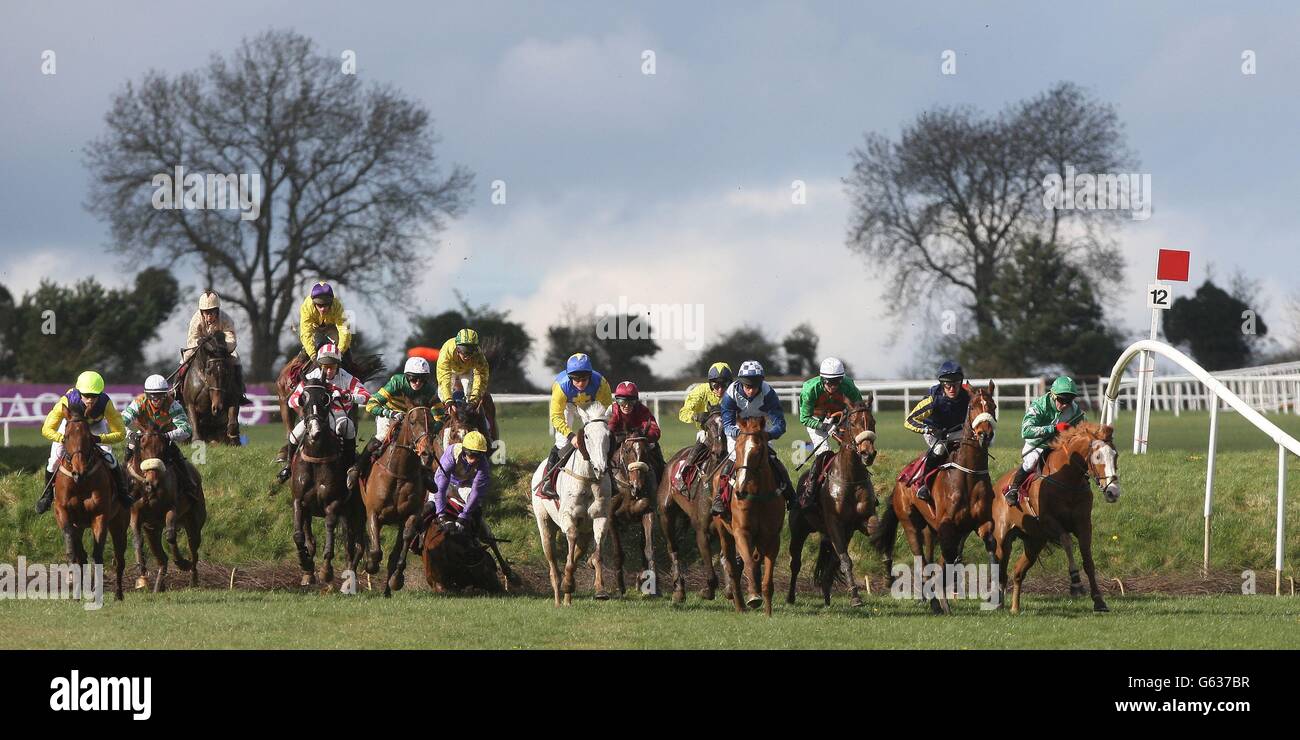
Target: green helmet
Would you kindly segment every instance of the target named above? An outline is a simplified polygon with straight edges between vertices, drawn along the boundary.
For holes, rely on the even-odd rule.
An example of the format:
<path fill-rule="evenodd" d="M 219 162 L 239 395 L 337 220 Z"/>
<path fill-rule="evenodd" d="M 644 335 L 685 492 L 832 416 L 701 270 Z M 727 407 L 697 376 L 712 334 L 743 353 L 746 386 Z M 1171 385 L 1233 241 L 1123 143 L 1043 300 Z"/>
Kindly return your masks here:
<path fill-rule="evenodd" d="M 1060 376 L 1052 383 L 1050 391 L 1053 396 L 1068 395 L 1077 397 L 1079 394 L 1076 384 L 1071 378 L 1064 376 Z"/>
<path fill-rule="evenodd" d="M 479 343 L 479 333 L 475 330 L 466 328 L 459 330 L 455 338 L 455 344 L 458 346 L 464 346 L 477 347 Z"/>

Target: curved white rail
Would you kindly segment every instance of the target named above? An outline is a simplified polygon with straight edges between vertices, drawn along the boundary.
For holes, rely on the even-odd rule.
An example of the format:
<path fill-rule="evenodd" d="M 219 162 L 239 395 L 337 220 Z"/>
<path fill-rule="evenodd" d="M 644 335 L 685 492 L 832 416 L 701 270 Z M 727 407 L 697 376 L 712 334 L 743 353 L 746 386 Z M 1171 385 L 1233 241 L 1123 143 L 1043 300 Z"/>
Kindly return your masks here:
<path fill-rule="evenodd" d="M 1251 423 L 1269 436 L 1278 447 L 1278 472 L 1275 541 L 1275 594 L 1281 594 L 1281 576 L 1284 560 L 1284 528 L 1286 451 L 1300 456 L 1300 442 L 1282 430 L 1249 405 L 1193 360 L 1172 346 L 1156 340 L 1141 340 L 1130 345 L 1120 356 L 1112 370 L 1102 417 L 1104 423 L 1113 424 L 1118 405 L 1116 399 L 1120 391 L 1120 381 L 1129 362 L 1140 353 L 1147 352 L 1157 354 L 1178 364 Z M 1203 568 L 1208 571 L 1209 561 L 1212 508 L 1212 494 L 1217 435 L 1218 404 L 1214 403 L 1211 408 L 1204 518 Z M 1139 440 L 1144 399 L 1138 399 L 1139 424 L 1135 424 L 1134 437 L 1135 452 L 1145 451 L 1145 440 Z"/>

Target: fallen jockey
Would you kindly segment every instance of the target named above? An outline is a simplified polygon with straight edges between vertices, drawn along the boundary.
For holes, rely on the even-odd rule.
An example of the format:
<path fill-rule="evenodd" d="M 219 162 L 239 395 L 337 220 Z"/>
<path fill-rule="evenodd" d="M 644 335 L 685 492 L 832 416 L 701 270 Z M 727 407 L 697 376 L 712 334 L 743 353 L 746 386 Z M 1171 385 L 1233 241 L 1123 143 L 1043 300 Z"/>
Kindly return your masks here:
<path fill-rule="evenodd" d="M 802 386 L 800 396 L 800 423 L 804 426 L 815 454 L 812 469 L 805 478 L 798 497 L 798 501 L 815 501 L 814 493 L 820 474 L 834 453 L 830 447 L 830 435 L 851 407 L 862 402 L 861 394 L 853 380 L 845 378 L 845 367 L 838 358 L 830 357 L 824 359 L 819 368 L 819 375 L 808 380 Z"/>
<path fill-rule="evenodd" d="M 462 441 L 448 446 L 439 458 L 434 475 L 434 487 L 428 492 L 425 505 L 419 520 L 416 541 L 421 541 L 425 525 L 436 517 L 443 532 L 450 535 L 466 532 L 489 545 L 506 578 L 514 581 L 514 575 L 496 546 L 496 541 L 483 515 L 483 507 L 491 480 L 491 468 L 487 439 L 480 431 L 468 432 Z M 454 497 L 458 506 L 450 505 Z"/>
<path fill-rule="evenodd" d="M 349 469 L 348 486 L 354 488 L 358 480 L 366 479 L 374 462 L 387 442 L 392 431 L 410 409 L 418 407 L 429 407 L 431 419 L 430 434 L 438 434 L 446 418 L 439 402 L 436 388 L 430 380 L 431 370 L 429 362 L 421 357 L 411 357 L 406 360 L 402 373 L 394 374 L 385 385 L 369 398 L 365 406 L 365 411 L 375 418 L 376 430 L 374 435 L 358 458 L 356 465 Z"/>
<path fill-rule="evenodd" d="M 354 404 L 369 402 L 370 395 L 363 385 L 352 375 L 341 369 L 341 354 L 335 345 L 326 343 L 319 348 L 316 359 L 319 366 L 304 376 L 288 399 L 289 407 L 300 408 L 306 380 L 319 380 L 330 387 L 333 397 L 330 407 L 330 425 L 343 441 L 341 448 L 344 470 L 350 469 L 354 465 L 356 457 L 356 428 L 349 416 Z M 288 437 L 289 447 L 284 466 L 277 478 L 282 483 L 289 479 L 293 457 L 305 431 L 306 419 L 300 418 Z"/>
<path fill-rule="evenodd" d="M 708 459 L 709 451 L 705 422 L 712 413 L 720 408 L 722 394 L 733 379 L 731 367 L 724 362 L 715 362 L 708 369 L 707 382 L 694 385 L 688 392 L 679 415 L 679 420 L 683 423 L 696 425 L 700 428 L 696 433 L 696 442 L 682 464 L 678 465 L 674 476 L 673 487 L 680 493 L 684 493 L 690 484 L 688 470 L 701 475 L 703 463 Z"/>
<path fill-rule="evenodd" d="M 166 380 L 162 375 L 154 374 L 146 379 L 143 393 L 137 396 L 122 413 L 123 425 L 128 428 L 125 460 L 128 464 L 135 455 L 142 435 L 139 430 L 129 428 L 138 420 L 142 425 L 148 424 L 163 430 L 168 440 L 164 461 L 168 466 L 177 471 L 177 480 L 181 493 L 197 498 L 198 485 L 191 475 L 190 467 L 177 444 L 189 440 L 193 433 L 184 408 L 172 395 Z"/>
<path fill-rule="evenodd" d="M 659 443 L 660 429 L 652 411 L 639 400 L 639 390 L 635 383 L 628 381 L 619 383 L 614 392 L 615 404 L 608 418 L 608 427 L 611 435 L 612 449 L 617 450 L 627 438 L 637 436 L 646 438 L 649 443 L 650 452 L 657 477 L 662 478 L 665 463 Z"/>
<path fill-rule="evenodd" d="M 54 473 L 64 453 L 64 432 L 69 411 L 76 408 L 86 420 L 111 472 L 116 494 L 124 506 L 129 509 L 134 502 L 129 492 L 129 486 L 123 466 L 119 465 L 109 446 L 125 437 L 125 426 L 112 401 L 104 391 L 104 379 L 95 371 L 85 371 L 79 375 L 74 387 L 65 392 L 47 416 L 41 431 L 43 436 L 52 442 L 45 477 L 45 489 L 35 505 L 35 513 L 42 514 L 51 507 L 54 496 L 53 482 Z"/>
<path fill-rule="evenodd" d="M 554 485 L 556 476 L 576 447 L 576 435 L 581 434 L 582 430 L 573 426 L 580 423 L 577 409 L 586 407 L 593 402 L 598 402 L 608 408 L 612 403 L 612 394 L 609 383 L 600 373 L 593 370 L 589 356 L 582 353 L 575 353 L 568 358 L 565 370 L 556 375 L 553 382 L 549 411 L 551 426 L 554 430 L 554 444 L 549 454 L 538 495 L 546 498 L 559 499 Z"/>
<path fill-rule="evenodd" d="M 927 446 L 919 485 L 916 493 L 917 499 L 930 501 L 929 484 L 930 473 L 939 466 L 947 462 L 954 441 L 959 437 L 964 426 L 971 395 L 968 387 L 964 381 L 964 371 L 955 361 L 944 361 L 937 374 L 939 383 L 931 387 L 927 393 L 913 408 L 905 419 L 904 426 L 909 431 L 922 434 Z"/>
<path fill-rule="evenodd" d="M 734 471 L 736 439 L 739 431 L 738 418 L 766 417 L 766 429 L 769 439 L 769 460 L 773 467 L 777 484 L 777 491 L 787 502 L 787 510 L 795 508 L 794 491 L 787 472 L 770 443 L 783 435 L 787 427 L 782 404 L 775 390 L 764 381 L 764 370 L 757 361 L 745 361 L 737 373 L 737 380 L 731 384 L 723 394 L 721 406 L 722 420 L 727 443 L 728 455 L 722 474 L 724 478 L 729 478 Z M 721 515 L 725 512 L 721 487 L 715 493 L 710 513 Z"/>
<path fill-rule="evenodd" d="M 1018 490 L 1031 472 L 1035 470 L 1041 461 L 1044 452 L 1059 434 L 1087 418 L 1077 401 L 1078 390 L 1073 380 L 1065 375 L 1055 379 L 1048 393 L 1034 400 L 1022 420 L 1021 433 L 1025 443 L 1022 449 L 1022 461 L 1004 493 L 1005 499 L 1009 505 L 1016 506 L 1019 502 Z"/>

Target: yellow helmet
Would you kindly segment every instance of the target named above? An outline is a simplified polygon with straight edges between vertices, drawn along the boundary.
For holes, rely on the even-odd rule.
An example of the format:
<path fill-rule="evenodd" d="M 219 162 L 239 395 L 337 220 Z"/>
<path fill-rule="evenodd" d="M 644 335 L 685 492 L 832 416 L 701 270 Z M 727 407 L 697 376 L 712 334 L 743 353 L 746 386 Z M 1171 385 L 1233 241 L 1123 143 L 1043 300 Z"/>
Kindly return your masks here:
<path fill-rule="evenodd" d="M 78 392 L 82 394 L 99 394 L 103 393 L 105 385 L 104 381 L 101 375 L 94 371 L 85 371 L 78 376 L 75 387 Z"/>
<path fill-rule="evenodd" d="M 458 346 L 464 346 L 477 347 L 480 339 L 478 331 L 471 329 L 465 328 L 458 331 L 455 338 L 455 344 Z"/>
<path fill-rule="evenodd" d="M 488 449 L 487 441 L 483 434 L 478 431 L 471 431 L 465 435 L 462 441 L 462 449 L 480 453 L 486 453 Z"/>

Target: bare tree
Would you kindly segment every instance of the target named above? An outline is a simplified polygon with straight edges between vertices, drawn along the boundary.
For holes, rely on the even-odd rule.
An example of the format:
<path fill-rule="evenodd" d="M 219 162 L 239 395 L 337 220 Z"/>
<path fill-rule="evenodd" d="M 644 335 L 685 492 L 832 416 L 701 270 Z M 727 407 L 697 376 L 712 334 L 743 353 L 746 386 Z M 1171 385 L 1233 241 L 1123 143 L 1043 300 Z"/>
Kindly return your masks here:
<path fill-rule="evenodd" d="M 845 186 L 853 202 L 848 247 L 891 271 L 895 312 L 939 296 L 963 295 L 980 336 L 996 329 L 991 300 L 999 267 L 1025 238 L 1035 236 L 1054 247 L 1060 247 L 1090 274 L 1113 277 L 1123 270 L 1118 250 L 1104 237 L 1104 227 L 1122 214 L 1113 210 L 1064 210 L 1044 204 L 1044 179 L 1054 173 L 1066 178 L 1068 165 L 1079 173 L 1117 173 L 1131 165 L 1114 108 L 1096 101 L 1073 83 L 1061 83 L 1040 96 L 1014 105 L 994 118 L 983 118 L 970 108 L 944 108 L 924 113 L 904 129 L 897 143 L 877 133 L 866 134 L 863 146 L 853 151 L 853 172 Z"/>
<path fill-rule="evenodd" d="M 110 222 L 114 249 L 135 259 L 148 256 L 188 264 L 210 279 L 212 287 L 246 314 L 252 347 L 251 375 L 270 379 L 279 349 L 277 341 L 301 299 L 305 283 L 320 279 L 359 289 L 351 295 L 395 304 L 432 252 L 446 219 L 460 215 L 465 205 L 473 174 L 459 165 L 442 177 L 434 151 L 437 140 L 428 110 L 386 85 L 363 86 L 354 74 L 343 74 L 339 60 L 317 53 L 312 40 L 290 31 L 269 31 L 243 43 L 229 59 L 214 54 L 205 68 L 172 78 L 153 70 L 118 93 L 105 117 L 107 132 L 87 146 L 86 163 L 91 175 L 89 210 Z M 253 209 L 240 210 L 208 208 L 155 208 L 155 175 L 171 175 L 178 166 L 198 175 L 257 174 L 262 186 Z"/>

